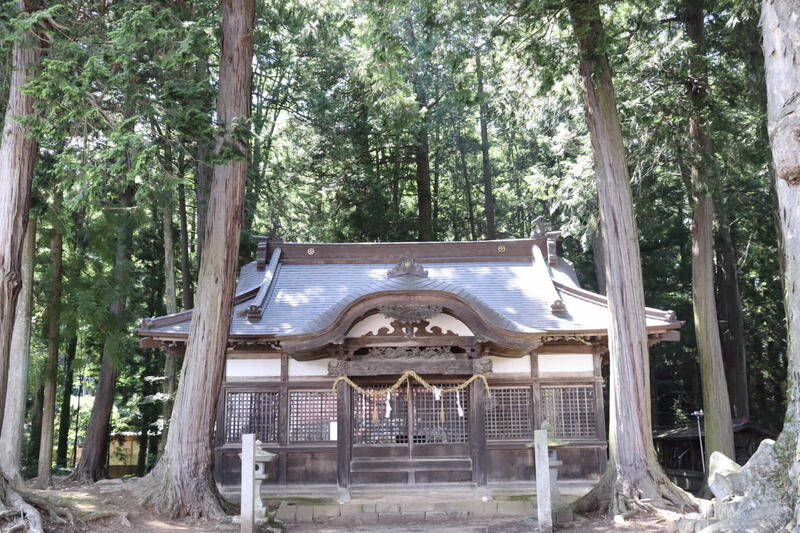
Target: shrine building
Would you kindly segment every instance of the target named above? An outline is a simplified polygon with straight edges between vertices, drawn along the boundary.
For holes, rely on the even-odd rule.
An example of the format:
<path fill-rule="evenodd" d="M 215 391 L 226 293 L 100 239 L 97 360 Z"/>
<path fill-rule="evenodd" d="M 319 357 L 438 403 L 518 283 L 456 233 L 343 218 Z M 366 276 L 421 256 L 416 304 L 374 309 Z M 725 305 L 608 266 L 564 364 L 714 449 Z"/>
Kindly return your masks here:
<path fill-rule="evenodd" d="M 257 260 L 241 267 L 237 288 L 215 435 L 215 478 L 223 491 L 239 484 L 241 434 L 252 433 L 278 456 L 271 464 L 265 489 L 338 487 L 338 491 L 377 486 L 459 484 L 479 488 L 534 480 L 533 431 L 549 420 L 556 437 L 567 444 L 559 449 L 562 479 L 596 479 L 605 469 L 607 453 L 601 367 L 608 356 L 607 329 L 610 319 L 606 297 L 581 288 L 571 264 L 557 253 L 559 232 L 538 231 L 528 239 L 464 242 L 374 243 L 321 244 L 259 239 Z M 137 331 L 146 347 L 160 346 L 182 353 L 188 338 L 192 311 L 145 320 Z M 680 324 L 672 311 L 646 309 L 649 343 L 677 339 Z M 416 374 L 397 381 L 408 370 Z"/>

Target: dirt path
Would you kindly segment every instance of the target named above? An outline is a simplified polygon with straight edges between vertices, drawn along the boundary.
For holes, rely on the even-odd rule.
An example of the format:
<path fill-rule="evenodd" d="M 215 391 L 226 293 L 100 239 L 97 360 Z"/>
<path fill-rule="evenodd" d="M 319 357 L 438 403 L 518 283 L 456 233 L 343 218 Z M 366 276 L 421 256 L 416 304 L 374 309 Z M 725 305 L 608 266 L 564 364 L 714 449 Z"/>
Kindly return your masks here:
<path fill-rule="evenodd" d="M 116 480 L 90 485 L 67 485 L 62 482 L 53 490 L 34 491 L 47 497 L 56 505 L 69 508 L 75 517 L 75 523 L 71 525 L 48 522 L 47 530 L 56 533 L 117 533 L 128 531 L 135 533 L 178 532 L 206 533 L 233 532 L 239 531 L 238 525 L 231 523 L 214 523 L 206 521 L 195 521 L 190 519 L 178 520 L 165 519 L 152 511 L 141 506 L 135 493 L 135 483 L 129 482 L 121 483 Z M 108 514 L 112 516 L 101 517 Z"/>

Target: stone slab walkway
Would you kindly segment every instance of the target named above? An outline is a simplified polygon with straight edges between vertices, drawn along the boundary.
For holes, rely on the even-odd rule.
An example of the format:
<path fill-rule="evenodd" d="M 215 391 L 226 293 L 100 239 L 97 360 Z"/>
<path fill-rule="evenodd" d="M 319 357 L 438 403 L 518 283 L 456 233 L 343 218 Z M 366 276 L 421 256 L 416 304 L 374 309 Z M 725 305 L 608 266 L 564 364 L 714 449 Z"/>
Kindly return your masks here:
<path fill-rule="evenodd" d="M 369 524 L 384 524 L 391 525 L 421 523 L 432 523 L 441 524 L 452 520 L 483 519 L 490 517 L 507 517 L 528 518 L 535 515 L 535 507 L 532 501 L 466 500 L 468 501 L 442 502 L 409 501 L 397 503 L 335 503 L 314 505 L 284 501 L 278 507 L 276 518 L 283 523 L 297 523 L 320 522 L 354 525 Z"/>
<path fill-rule="evenodd" d="M 466 520 L 460 519 L 448 520 L 444 522 L 389 525 L 391 524 L 378 523 L 359 525 L 354 525 L 330 523 L 311 523 L 291 524 L 287 526 L 286 533 L 303 533 L 307 532 L 322 533 L 342 533 L 346 532 L 363 533 L 457 533 L 529 533 L 537 530 L 536 520 L 530 519 L 503 517 L 501 518 L 490 518 Z"/>

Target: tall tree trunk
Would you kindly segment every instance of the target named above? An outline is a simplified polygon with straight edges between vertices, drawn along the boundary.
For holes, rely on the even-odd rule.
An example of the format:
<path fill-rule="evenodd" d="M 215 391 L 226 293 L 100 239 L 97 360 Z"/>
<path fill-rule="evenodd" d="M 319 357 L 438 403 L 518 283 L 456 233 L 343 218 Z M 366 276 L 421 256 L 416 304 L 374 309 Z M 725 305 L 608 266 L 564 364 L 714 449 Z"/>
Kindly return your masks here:
<path fill-rule="evenodd" d="M 22 478 L 21 465 L 22 441 L 25 417 L 30 348 L 30 336 L 35 252 L 36 224 L 35 219 L 30 219 L 27 226 L 22 259 L 22 286 L 17 303 L 16 315 L 11 343 L 8 385 L 2 429 L 0 433 L 0 470 L 9 481 L 16 482 Z"/>
<path fill-rule="evenodd" d="M 66 354 L 60 411 L 59 412 L 59 427 L 57 443 L 56 462 L 56 466 L 67 467 L 67 460 L 70 424 L 71 418 L 71 400 L 74 381 L 74 362 L 77 351 L 77 321 L 73 318 L 69 327 L 68 339 L 68 344 Z"/>
<path fill-rule="evenodd" d="M 172 223 L 172 206 L 168 204 L 164 206 L 163 221 L 164 255 L 165 253 L 164 269 L 165 289 L 164 293 L 165 305 L 167 314 L 177 313 L 175 277 L 175 262 L 174 239 Z M 176 385 L 176 358 L 173 350 L 165 347 L 164 378 L 163 391 L 166 396 L 162 409 L 163 423 L 162 433 L 158 452 L 163 452 L 168 433 L 168 428 L 173 406 L 173 397 Z M 144 475 L 143 469 L 140 475 Z"/>
<path fill-rule="evenodd" d="M 190 309 L 194 307 L 192 281 L 192 270 L 189 253 L 189 239 L 187 217 L 185 188 L 183 184 L 178 185 L 178 198 L 180 230 L 179 235 L 181 258 L 181 272 L 182 304 L 184 309 Z"/>
<path fill-rule="evenodd" d="M 209 142 L 199 141 L 195 147 L 196 175 L 196 223 L 195 227 L 196 237 L 196 254 L 197 266 L 200 263 L 204 241 L 209 197 L 213 170 L 209 163 L 212 147 Z M 201 57 L 195 64 L 195 79 L 199 84 L 208 78 L 208 60 Z M 185 210 L 185 200 L 181 204 Z M 184 307 L 192 308 L 194 304 Z"/>
<path fill-rule="evenodd" d="M 434 239 L 433 231 L 432 200 L 428 133 L 426 119 L 422 118 L 415 133 L 415 153 L 418 211 L 418 237 L 420 241 L 430 241 Z M 424 94 L 418 97 L 418 103 L 421 107 L 426 105 Z"/>
<path fill-rule="evenodd" d="M 693 44 L 691 55 L 692 75 L 685 82 L 686 90 L 691 102 L 692 113 L 689 119 L 689 131 L 691 142 L 691 177 L 693 212 L 692 229 L 692 290 L 694 321 L 702 384 L 706 460 L 715 450 L 735 459 L 730 405 L 721 348 L 714 285 L 713 223 L 714 219 L 713 188 L 713 148 L 709 137 L 705 130 L 705 96 L 707 91 L 708 79 L 703 67 L 705 49 L 704 26 L 704 0 L 684 0 L 687 15 L 686 32 Z"/>
<path fill-rule="evenodd" d="M 51 274 L 50 293 L 47 311 L 47 357 L 43 377 L 44 393 L 42 415 L 41 442 L 39 453 L 37 481 L 34 485 L 38 488 L 46 488 L 51 483 L 56 398 L 60 341 L 61 309 L 61 302 L 63 282 L 63 231 L 61 222 L 63 199 L 63 192 L 56 190 L 52 207 L 52 229 L 50 249 L 51 265 Z"/>
<path fill-rule="evenodd" d="M 468 219 L 469 223 L 471 240 L 477 240 L 477 234 L 474 213 L 474 205 L 472 197 L 472 189 L 467 166 L 464 142 L 463 137 L 459 131 L 457 138 L 457 148 L 459 156 L 459 164 L 464 184 L 464 188 L 467 205 Z"/>
<path fill-rule="evenodd" d="M 438 235 L 440 225 L 439 221 L 440 201 L 439 203 L 440 197 L 439 193 L 440 187 L 440 158 L 437 150 L 434 154 L 433 163 L 432 202 L 432 226 L 434 235 Z M 434 146 L 438 148 L 440 145 L 439 133 L 437 128 L 434 135 Z"/>
<path fill-rule="evenodd" d="M 110 420 L 115 397 L 117 372 L 116 363 L 119 341 L 119 336 L 123 334 L 124 320 L 126 309 L 126 289 L 128 281 L 128 263 L 130 259 L 130 240 L 132 232 L 130 216 L 125 208 L 132 205 L 134 197 L 134 185 L 128 185 L 121 197 L 121 204 L 123 208 L 118 215 L 117 236 L 114 265 L 114 283 L 120 292 L 110 307 L 110 313 L 113 323 L 105 337 L 101 359 L 99 379 L 87 429 L 84 447 L 79 463 L 70 478 L 75 481 L 86 482 L 93 482 L 104 476 Z"/>
<path fill-rule="evenodd" d="M 14 43 L 11 55 L 12 68 L 0 149 L 0 402 L 5 403 L 9 356 L 17 298 L 21 285 L 21 259 L 27 224 L 34 162 L 37 146 L 29 128 L 18 120 L 30 116 L 33 112 L 34 97 L 22 89 L 33 76 L 40 59 L 40 45 L 34 32 L 26 31 Z M 21 11 L 27 11 L 30 6 L 23 0 L 16 0 L 16 7 Z M 0 417 L 4 416 L 4 405 L 0 405 Z"/>
<path fill-rule="evenodd" d="M 632 509 L 631 500 L 646 498 L 661 498 L 677 506 L 691 502 L 691 497 L 673 484 L 667 477 L 658 463 L 652 439 L 649 363 L 640 255 L 623 140 L 608 61 L 605 53 L 607 49 L 599 6 L 595 0 L 568 0 L 567 5 L 580 56 L 579 69 L 595 167 L 602 230 L 605 238 L 606 250 L 607 293 L 611 318 L 608 338 L 610 358 L 609 409 L 610 416 L 609 461 L 607 470 L 600 482 L 591 492 L 575 503 L 575 507 L 582 510 L 609 505 L 611 511 L 617 513 Z"/>
<path fill-rule="evenodd" d="M 475 56 L 479 106 L 479 114 L 482 160 L 482 173 L 484 189 L 484 207 L 486 223 L 486 238 L 492 240 L 496 238 L 495 213 L 495 205 L 493 191 L 493 182 L 491 164 L 489 153 L 488 127 L 487 123 L 488 119 L 488 111 L 487 98 L 484 89 L 484 82 L 480 48 L 477 48 Z"/>
<path fill-rule="evenodd" d="M 800 33 L 797 28 L 797 21 L 800 17 L 800 0 L 763 0 L 761 17 L 762 43 L 766 71 L 768 129 L 776 179 L 775 184 L 785 256 L 784 291 L 788 335 L 787 350 L 788 369 L 787 409 L 782 432 L 773 446 L 762 445 L 745 467 L 747 474 L 744 498 L 737 513 L 725 521 L 715 524 L 714 531 L 723 532 L 765 531 L 795 531 L 800 517 L 800 478 L 797 467 L 797 450 L 800 443 L 800 114 L 797 109 L 800 104 Z"/>
<path fill-rule="evenodd" d="M 718 202 L 716 238 L 717 263 L 716 272 L 720 332 L 725 374 L 729 392 L 732 417 L 739 419 L 749 419 L 750 415 L 747 364 L 742 303 L 738 285 L 736 254 L 724 203 Z"/>
<path fill-rule="evenodd" d="M 596 279 L 599 293 L 602 294 L 606 294 L 607 276 L 606 270 L 605 245 L 602 229 L 598 226 L 595 236 L 592 242 L 593 261 L 594 261 Z"/>
<path fill-rule="evenodd" d="M 35 391 L 33 395 L 33 400 L 31 408 L 31 429 L 28 444 L 26 451 L 26 472 L 30 472 L 37 467 L 41 440 L 42 411 L 44 388 L 40 379 L 35 385 Z"/>
<path fill-rule="evenodd" d="M 198 298 L 193 317 L 169 434 L 164 454 L 146 479 L 142 494 L 146 500 L 168 515 L 218 518 L 223 515 L 223 501 L 218 492 L 212 476 L 212 435 L 223 375 L 225 353 L 231 323 L 239 240 L 242 222 L 247 166 L 247 138 L 237 131 L 249 117 L 253 48 L 254 0 L 222 0 L 222 43 L 217 117 L 226 134 L 219 141 L 219 149 L 227 148 L 235 154 L 235 158 L 215 166 L 211 188 L 204 246 L 198 279 Z"/>

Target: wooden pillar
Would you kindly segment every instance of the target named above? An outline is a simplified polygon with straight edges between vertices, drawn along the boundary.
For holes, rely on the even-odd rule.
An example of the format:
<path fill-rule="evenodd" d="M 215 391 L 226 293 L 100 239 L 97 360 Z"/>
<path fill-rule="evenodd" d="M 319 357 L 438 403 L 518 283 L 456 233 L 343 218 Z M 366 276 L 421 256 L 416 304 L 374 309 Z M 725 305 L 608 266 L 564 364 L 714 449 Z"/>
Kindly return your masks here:
<path fill-rule="evenodd" d="M 350 485 L 351 442 L 352 438 L 351 424 L 352 418 L 351 394 L 347 384 L 341 381 L 337 386 L 337 483 L 339 491 L 338 499 L 341 500 L 347 497 Z"/>
<path fill-rule="evenodd" d="M 281 370 L 279 394 L 278 427 L 278 443 L 280 447 L 278 458 L 277 472 L 278 476 L 277 483 L 285 486 L 288 482 L 288 438 L 289 416 L 288 363 L 289 355 L 285 353 L 281 353 Z"/>
<path fill-rule="evenodd" d="M 475 380 L 470 387 L 471 396 L 470 407 L 470 444 L 472 465 L 473 481 L 480 488 L 486 487 L 488 478 L 488 463 L 486 439 L 486 426 L 485 422 L 486 406 L 486 392 L 483 380 Z"/>
<path fill-rule="evenodd" d="M 593 353 L 595 384 L 594 382 L 595 405 L 596 435 L 597 439 L 603 442 L 607 442 L 605 415 L 604 396 L 602 374 L 602 355 L 596 351 Z M 599 471 L 604 473 L 607 463 L 607 453 L 599 453 Z"/>
<path fill-rule="evenodd" d="M 538 370 L 538 352 L 534 351 L 529 355 L 531 363 L 532 402 L 533 416 L 533 425 L 534 429 L 540 428 L 544 419 L 543 412 L 543 408 L 541 396 L 541 385 Z"/>

